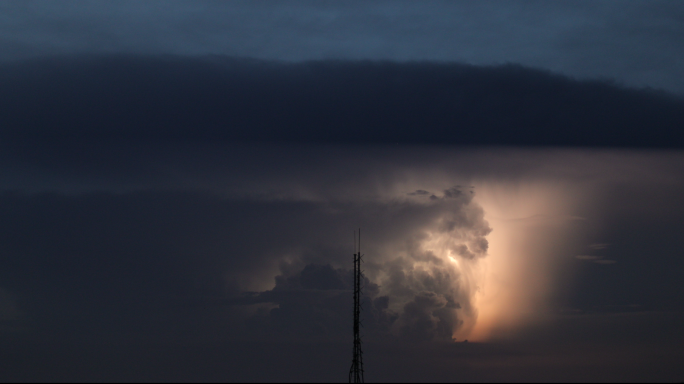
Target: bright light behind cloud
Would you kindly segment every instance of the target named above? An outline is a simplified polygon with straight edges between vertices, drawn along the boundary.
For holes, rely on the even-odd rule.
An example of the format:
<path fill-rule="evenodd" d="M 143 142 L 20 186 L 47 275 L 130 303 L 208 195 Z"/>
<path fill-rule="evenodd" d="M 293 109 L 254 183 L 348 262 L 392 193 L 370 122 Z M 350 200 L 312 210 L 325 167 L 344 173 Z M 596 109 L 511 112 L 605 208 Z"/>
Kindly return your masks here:
<path fill-rule="evenodd" d="M 444 196 L 434 196 L 428 200 L 426 194 L 423 200 L 428 207 L 434 203 L 441 211 L 432 215 L 432 221 L 414 229 L 416 234 L 412 246 L 406 246 L 404 251 L 393 250 L 385 253 L 385 265 L 402 265 L 400 276 L 380 277 L 379 284 L 389 287 L 386 292 L 394 302 L 394 310 L 398 313 L 406 312 L 406 305 L 425 292 L 447 302 L 446 307 L 435 302 L 431 308 L 425 308 L 424 321 L 433 321 L 435 329 L 451 319 L 452 336 L 455 340 L 484 341 L 515 334 L 516 330 L 543 320 L 549 298 L 560 283 L 557 271 L 564 261 L 571 260 L 575 229 L 586 221 L 577 214 L 577 206 L 584 193 L 571 184 L 548 181 L 516 182 L 484 181 L 475 183 L 474 188 L 460 188 L 468 195 L 472 190 L 474 198 L 461 203 L 449 202 L 447 190 Z M 458 304 L 453 309 L 454 319 L 435 314 L 447 307 L 449 299 Z M 445 223 L 458 223 L 455 228 L 445 229 Z M 403 290 L 392 288 L 400 279 Z M 489 244 L 482 244 L 483 235 Z M 402 298 L 396 292 L 406 292 Z M 400 320 L 399 327 L 407 327 Z"/>
<path fill-rule="evenodd" d="M 249 276 L 251 282 L 262 282 L 252 290 L 273 289 L 274 276 L 292 277 L 307 264 L 328 265 L 341 270 L 349 269 L 349 259 L 344 236 L 348 228 L 361 227 L 365 233 L 366 275 L 377 288 L 369 297 L 367 316 L 377 322 L 374 333 L 384 332 L 425 340 L 487 341 L 524 335 L 524 330 L 550 318 L 553 309 L 564 306 L 564 298 L 571 287 L 574 268 L 578 268 L 577 255 L 591 255 L 592 243 L 602 243 L 602 211 L 615 188 L 637 180 L 665 186 L 678 182 L 682 161 L 681 153 L 657 155 L 639 152 L 599 151 L 528 151 L 507 149 L 472 151 L 404 149 L 395 153 L 386 148 L 374 149 L 372 154 L 361 154 L 358 158 L 371 159 L 362 164 L 338 164 L 336 159 L 348 159 L 343 150 L 332 148 L 325 169 L 362 169 L 352 180 L 331 178 L 322 183 L 315 175 L 302 174 L 298 166 L 293 180 L 286 182 L 276 176 L 254 178 L 254 190 L 278 190 L 277 199 L 307 202 L 320 222 L 306 231 L 310 243 L 275 250 L 268 269 L 261 265 Z M 317 244 L 340 244 L 335 248 L 317 248 Z M 658 201 L 642 200 L 641 205 L 655 206 Z M 375 307 L 376 299 L 385 306 Z"/>
<path fill-rule="evenodd" d="M 467 338 L 471 340 L 481 341 L 513 331 L 517 328 L 540 320 L 547 299 L 555 286 L 554 273 L 565 254 L 559 247 L 571 240 L 573 223 L 585 220 L 573 214 L 575 202 L 581 194 L 557 183 L 549 182 L 508 183 L 484 182 L 478 185 L 476 199 L 484 208 L 485 216 L 494 230 L 488 237 L 489 245 L 487 257 L 478 260 L 471 268 L 475 270 L 477 289 L 472 302 L 477 312 L 472 327 L 457 330 L 454 335 L 459 339 Z"/>

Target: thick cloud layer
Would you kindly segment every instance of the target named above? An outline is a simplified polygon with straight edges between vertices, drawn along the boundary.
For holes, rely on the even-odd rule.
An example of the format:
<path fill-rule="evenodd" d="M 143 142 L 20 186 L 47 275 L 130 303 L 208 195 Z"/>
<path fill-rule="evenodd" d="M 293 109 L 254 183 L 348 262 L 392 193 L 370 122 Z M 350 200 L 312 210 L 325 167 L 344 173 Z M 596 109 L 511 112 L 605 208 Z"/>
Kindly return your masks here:
<path fill-rule="evenodd" d="M 86 6 L 80 1 L 64 0 L 57 3 L 44 0 L 26 0 L 19 2 L 0 3 L 0 13 L 7 16 L 0 20 L 0 61 L 57 54 L 91 54 L 114 53 L 198 55 L 212 54 L 294 61 L 335 59 L 404 61 L 408 60 L 455 61 L 479 65 L 488 65 L 512 62 L 574 76 L 593 78 L 612 78 L 631 85 L 652 87 L 684 93 L 684 84 L 681 63 L 684 50 L 684 32 L 681 21 L 684 7 L 679 2 L 666 0 L 600 1 L 432 1 L 348 1 L 342 2 L 295 0 L 284 3 L 277 1 L 234 1 L 226 2 L 187 0 L 147 1 L 143 4 L 133 1 L 89 1 Z"/>
<path fill-rule="evenodd" d="M 476 379 L 503 372 L 527 378 L 543 360 L 549 378 L 559 371 L 595 372 L 629 362 L 635 374 L 653 378 L 657 366 L 668 379 L 678 365 L 648 357 L 662 345 L 672 350 L 676 336 L 656 311 L 641 325 L 627 328 L 615 312 L 680 310 L 684 291 L 679 281 L 682 216 L 682 154 L 621 151 L 357 147 L 197 146 L 177 144 L 164 148 L 109 145 L 109 151 L 71 152 L 74 158 L 9 157 L 4 163 L 0 216 L 0 304 L 3 369 L 11 377 L 41 377 L 30 368 L 39 363 L 53 377 L 74 378 L 77 371 L 84 377 L 168 377 L 170 371 L 182 377 L 224 377 L 229 366 L 240 377 L 274 379 L 298 366 L 299 359 L 345 373 L 348 368 L 351 307 L 349 289 L 353 228 L 363 228 L 367 295 L 364 304 L 366 352 L 368 367 L 391 369 L 385 378 L 415 377 L 400 366 L 407 360 L 437 370 L 425 376 L 448 379 L 456 372 Z M 527 269 L 520 277 L 525 286 L 537 287 L 534 277 L 542 270 L 554 289 L 542 306 L 532 306 L 535 315 L 561 319 L 544 327 L 516 328 L 515 336 L 543 345 L 477 349 L 440 351 L 439 342 L 464 329 L 474 317 L 470 276 L 478 277 L 466 267 L 490 260 L 503 262 L 503 272 Z M 492 253 L 505 226 L 515 227 L 512 240 L 542 244 L 538 249 L 512 246 L 522 252 L 499 255 Z M 565 210 L 566 200 L 543 201 L 533 182 L 555 186 L 553 196 L 581 201 Z M 639 349 L 630 343 L 628 355 L 612 355 L 610 345 L 634 339 L 634 329 L 639 329 Z M 502 218 L 486 198 L 487 192 L 512 197 L 499 201 L 513 213 Z M 586 352 L 600 350 L 616 359 L 587 368 Z M 563 243 L 544 243 L 565 230 L 569 222 L 580 234 Z M 529 356 L 518 373 L 505 370 L 520 353 Z M 599 264 L 575 258 L 579 255 L 599 256 L 615 264 Z M 443 353 L 470 363 L 451 369 L 453 362 L 438 359 Z M 507 308 L 493 319 L 510 319 L 519 308 Z M 66 371 L 78 361 L 91 369 Z M 568 348 L 542 347 L 552 339 Z M 487 180 L 504 184 L 501 190 L 487 187 Z M 609 377 L 622 377 L 623 371 L 613 367 Z M 485 374 L 466 365 L 491 367 Z M 599 346 L 576 344 L 585 337 Z M 412 346 L 427 341 L 419 355 Z M 199 376 L 192 368 L 199 366 L 208 369 Z M 547 269 L 547 260 L 561 260 Z M 314 377 L 329 377 L 321 369 Z M 245 366 L 260 373 L 244 373 Z M 183 360 L 164 370 L 175 359 Z"/>
<path fill-rule="evenodd" d="M 210 140 L 264 142 L 353 143 L 399 143 L 554 146 L 683 147 L 684 143 L 677 131 L 684 122 L 684 101 L 680 98 L 654 91 L 627 89 L 602 81 L 580 81 L 518 66 L 480 67 L 457 64 L 325 61 L 294 64 L 217 57 L 203 58 L 110 56 L 55 58 L 1 65 L 0 70 L 0 114 L 4 117 L 1 138 L 25 140 L 153 140 Z"/>
<path fill-rule="evenodd" d="M 194 366 L 217 368 L 210 356 L 226 357 L 235 369 L 259 369 L 253 376 L 241 371 L 236 377 L 272 379 L 268 366 L 290 373 L 298 360 L 346 372 L 326 359 L 349 351 L 350 325 L 349 271 L 353 228 L 363 228 L 366 259 L 365 336 L 369 346 L 367 357 L 382 367 L 382 349 L 398 345 L 385 366 L 402 373 L 396 362 L 408 357 L 427 366 L 453 364 L 436 358 L 440 348 L 487 320 L 488 329 L 529 342 L 552 340 L 576 344 L 577 334 L 554 324 L 620 320 L 623 312 L 681 310 L 684 294 L 678 273 L 681 265 L 684 160 L 680 151 L 606 149 L 486 148 L 396 145 L 392 133 L 405 142 L 474 143 L 495 143 L 536 145 L 572 132 L 587 145 L 611 129 L 631 128 L 605 145 L 635 146 L 681 145 L 664 129 L 680 122 L 680 100 L 669 96 L 565 79 L 516 67 L 480 68 L 454 65 L 326 62 L 286 65 L 277 63 L 121 57 L 38 61 L 3 71 L 3 112 L 7 122 L 0 135 L 0 331 L 3 371 L 24 378 L 37 363 L 54 376 L 81 359 L 96 372 L 118 372 L 108 353 L 128 362 L 139 358 L 160 377 L 170 377 L 162 367 L 188 351 L 202 363 L 179 363 L 173 371 L 192 378 Z M 609 364 L 639 362 L 642 373 L 675 366 L 639 358 L 676 339 L 657 312 L 640 327 L 642 348 Z M 584 130 L 528 132 L 525 125 L 506 125 L 543 112 L 523 102 L 549 102 L 553 113 L 573 118 Z M 605 342 L 605 355 L 636 329 L 604 326 L 587 334 Z M 472 109 L 451 113 L 450 105 L 401 103 L 426 99 L 439 100 L 454 91 Z M 552 350 L 559 366 L 586 361 Z M 502 289 L 493 304 L 482 302 L 483 292 L 492 292 L 492 280 Z M 483 360 L 512 364 L 496 350 L 487 349 Z M 418 360 L 405 349 L 420 344 L 426 350 Z M 472 356 L 473 351 L 453 348 L 445 356 Z M 490 266 L 488 286 L 480 286 L 484 266 Z M 568 350 L 583 354 L 592 347 L 573 345 Z M 550 320 L 542 327 L 528 319 L 534 317 Z M 492 122 L 491 109 L 507 119 Z M 297 346 L 306 342 L 319 356 Z"/>

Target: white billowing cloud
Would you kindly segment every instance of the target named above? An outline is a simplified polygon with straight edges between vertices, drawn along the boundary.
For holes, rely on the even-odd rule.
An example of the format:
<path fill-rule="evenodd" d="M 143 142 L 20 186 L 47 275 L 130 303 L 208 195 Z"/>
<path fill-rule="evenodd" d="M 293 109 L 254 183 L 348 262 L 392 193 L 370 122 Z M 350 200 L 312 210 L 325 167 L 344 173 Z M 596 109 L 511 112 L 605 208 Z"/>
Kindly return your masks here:
<path fill-rule="evenodd" d="M 485 218 L 485 213 L 474 200 L 472 190 L 453 187 L 438 195 L 431 194 L 426 205 L 433 213 L 429 221 L 415 228 L 409 237 L 395 239 L 391 244 L 385 245 L 385 251 L 376 262 L 379 268 L 373 272 L 376 282 L 380 285 L 379 294 L 389 296 L 389 308 L 399 316 L 392 330 L 404 336 L 422 339 L 451 339 L 455 331 L 474 321 L 478 313 L 472 302 L 477 286 L 477 280 L 471 270 L 481 258 L 487 257 L 488 244 L 487 237 L 492 230 Z"/>

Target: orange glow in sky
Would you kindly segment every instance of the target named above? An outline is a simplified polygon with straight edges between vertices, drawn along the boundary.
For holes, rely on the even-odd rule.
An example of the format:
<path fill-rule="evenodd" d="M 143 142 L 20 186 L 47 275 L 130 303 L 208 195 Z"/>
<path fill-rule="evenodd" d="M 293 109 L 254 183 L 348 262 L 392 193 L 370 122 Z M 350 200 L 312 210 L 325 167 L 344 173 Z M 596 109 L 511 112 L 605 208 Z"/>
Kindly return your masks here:
<path fill-rule="evenodd" d="M 558 249 L 569 239 L 571 225 L 585 219 L 573 215 L 573 203 L 581 194 L 571 192 L 568 186 L 539 182 L 510 184 L 496 183 L 483 183 L 478 186 L 476 200 L 485 210 L 485 216 L 493 230 L 488 236 L 489 248 L 487 257 L 477 260 L 473 266 L 477 287 L 472 301 L 477 313 L 472 325 L 455 331 L 456 339 L 467 339 L 475 341 L 485 341 L 497 336 L 514 331 L 519 327 L 542 319 L 545 300 L 554 288 L 554 268 L 563 254 Z"/>
<path fill-rule="evenodd" d="M 443 261 L 438 263 L 428 258 L 415 259 L 414 264 L 404 271 L 408 276 L 431 276 L 442 283 L 441 276 L 450 276 L 451 287 L 442 286 L 434 292 L 453 293 L 453 300 L 461 306 L 455 309 L 458 321 L 454 326 L 452 337 L 457 341 L 485 341 L 512 336 L 521 328 L 544 320 L 547 313 L 545 306 L 557 285 L 557 274 L 563 260 L 572 260 L 573 256 L 568 256 L 569 245 L 574 239 L 574 229 L 585 222 L 585 218 L 578 216 L 577 207 L 584 195 L 580 187 L 553 181 L 526 181 L 508 182 L 484 180 L 472 183 L 475 193 L 473 203 L 483 207 L 484 217 L 492 230 L 486 237 L 489 245 L 486 254 L 468 258 L 452 251 L 469 240 L 461 235 L 439 230 L 439 226 L 424 229 L 425 236 L 419 239 L 418 254 L 431 254 Z M 403 305 L 413 297 L 394 298 L 394 310 L 401 311 Z M 417 283 L 409 289 L 413 293 L 432 288 Z M 402 252 L 385 251 L 388 259 Z M 379 278 L 380 287 L 389 282 L 384 278 Z M 453 209 L 447 205 L 444 209 Z"/>

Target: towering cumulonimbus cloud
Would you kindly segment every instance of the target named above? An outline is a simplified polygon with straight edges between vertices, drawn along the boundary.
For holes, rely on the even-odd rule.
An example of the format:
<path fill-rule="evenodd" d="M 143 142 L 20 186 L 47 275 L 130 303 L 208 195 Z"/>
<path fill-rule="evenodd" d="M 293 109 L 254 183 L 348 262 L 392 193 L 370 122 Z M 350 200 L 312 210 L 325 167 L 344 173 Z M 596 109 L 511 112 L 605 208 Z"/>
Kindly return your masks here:
<path fill-rule="evenodd" d="M 492 230 L 484 217 L 484 210 L 473 200 L 474 194 L 472 188 L 452 187 L 437 195 L 421 190 L 407 194 L 409 199 L 396 204 L 388 213 L 398 221 L 400 217 L 409 222 L 403 237 L 391 239 L 378 247 L 365 266 L 367 276 L 364 285 L 364 316 L 366 329 L 376 335 L 389 335 L 416 340 L 451 340 L 454 332 L 464 326 L 473 325 L 478 313 L 473 303 L 473 296 L 477 289 L 477 280 L 473 274 L 479 260 L 487 255 L 488 243 L 486 237 Z M 244 303 L 271 303 L 274 307 L 259 312 L 253 320 L 261 333 L 282 331 L 292 334 L 314 333 L 320 337 L 337 333 L 344 335 L 347 329 L 351 296 L 352 277 L 348 269 L 310 263 L 294 269 L 291 264 L 281 265 L 281 275 L 276 277 L 274 289 L 250 296 Z M 404 211 L 411 211 L 408 217 Z"/>
<path fill-rule="evenodd" d="M 390 298 L 390 309 L 398 312 L 398 318 L 392 330 L 404 336 L 420 339 L 451 339 L 454 332 L 463 325 L 474 321 L 478 313 L 472 304 L 472 297 L 477 288 L 472 275 L 473 265 L 487 255 L 488 243 L 486 237 L 492 230 L 484 216 L 484 210 L 473 200 L 474 192 L 471 188 L 454 187 L 444 191 L 442 196 L 422 194 L 420 190 L 411 194 L 425 206 L 435 213 L 424 226 L 415 228 L 414 235 L 398 245 L 399 249 L 387 255 L 383 270 L 378 277 L 380 292 Z"/>

